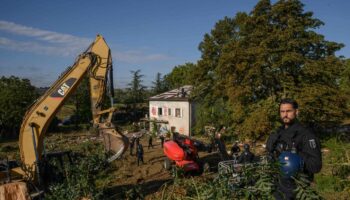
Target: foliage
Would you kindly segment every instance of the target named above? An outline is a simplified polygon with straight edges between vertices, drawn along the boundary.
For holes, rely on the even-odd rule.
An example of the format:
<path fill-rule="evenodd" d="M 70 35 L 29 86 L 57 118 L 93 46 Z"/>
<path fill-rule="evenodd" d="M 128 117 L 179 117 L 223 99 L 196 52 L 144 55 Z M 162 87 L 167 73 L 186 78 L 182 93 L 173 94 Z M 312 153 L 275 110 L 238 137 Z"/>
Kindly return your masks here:
<path fill-rule="evenodd" d="M 127 99 L 126 103 L 130 105 L 131 105 L 131 110 L 127 112 L 129 112 L 131 116 L 132 121 L 137 121 L 139 118 L 144 116 L 144 110 L 139 108 L 145 101 L 148 97 L 150 93 L 146 91 L 146 87 L 141 83 L 143 82 L 142 77 L 145 75 L 142 75 L 140 70 L 135 70 L 137 71 L 131 71 L 132 77 L 132 81 L 128 84 L 127 93 Z"/>
<path fill-rule="evenodd" d="M 164 78 L 161 77 L 161 73 L 158 72 L 156 75 L 156 78 L 154 82 L 152 82 L 153 85 L 152 90 L 152 94 L 155 95 L 159 94 L 168 90 L 168 88 L 164 79 Z"/>
<path fill-rule="evenodd" d="M 227 104 L 227 101 L 226 101 L 221 98 L 219 99 L 215 99 L 214 102 L 208 102 L 206 101 L 198 102 L 195 115 L 196 115 L 196 122 L 194 128 L 194 132 L 199 133 L 204 132 L 203 126 L 204 127 L 208 125 L 218 128 L 224 125 L 231 124 L 232 124 L 232 120 L 231 117 L 232 112 Z"/>
<path fill-rule="evenodd" d="M 345 69 L 342 73 L 341 75 L 340 86 L 341 90 L 344 91 L 345 95 L 346 95 L 348 108 L 348 113 L 350 113 L 350 81 L 350 59 L 347 59 L 345 63 Z"/>
<path fill-rule="evenodd" d="M 247 165 L 243 167 L 241 171 L 234 176 L 230 173 L 224 174 L 220 174 L 215 177 L 201 177 L 188 179 L 188 178 L 181 179 L 177 175 L 172 187 L 165 186 L 163 189 L 162 199 L 274 199 L 272 195 L 275 190 L 274 182 L 276 181 L 278 170 L 277 166 L 273 163 L 267 163 L 260 165 Z"/>
<path fill-rule="evenodd" d="M 91 106 L 89 82 L 89 77 L 85 76 L 79 85 L 75 90 L 71 96 L 67 99 L 67 104 L 72 105 L 74 105 L 74 114 L 73 121 L 72 123 L 76 124 L 84 122 L 84 123 L 89 122 L 91 121 L 92 117 Z M 65 116 L 68 117 L 70 116 Z"/>
<path fill-rule="evenodd" d="M 35 87 L 31 85 L 30 81 L 27 79 L 21 79 L 17 77 L 12 76 L 10 77 L 1 77 L 0 80 L 0 133 L 1 136 L 7 136 L 14 137 L 18 136 L 19 130 L 23 117 L 25 113 L 29 107 L 34 101 L 38 96 Z"/>
<path fill-rule="evenodd" d="M 75 159 L 73 164 L 65 165 L 65 169 L 64 173 L 66 177 L 62 183 L 58 183 L 54 184 L 49 187 L 49 191 L 45 198 L 50 200 L 61 199 L 68 199 L 66 200 L 75 199 L 80 199 L 84 197 L 91 199 L 101 199 L 104 191 L 108 183 L 108 176 L 106 176 L 107 170 L 106 159 L 101 146 L 97 146 L 98 151 L 96 149 L 96 145 L 92 143 L 87 142 L 81 145 L 81 151 L 85 153 Z M 98 179 L 104 179 L 102 181 Z"/>
<path fill-rule="evenodd" d="M 193 76 L 192 78 L 193 72 L 193 71 L 195 68 L 195 64 L 191 63 L 186 63 L 183 65 L 179 65 L 174 67 L 172 71 L 168 74 L 164 76 L 164 81 L 166 85 L 166 88 L 171 89 L 179 88 L 180 87 L 186 85 L 192 85 L 193 81 Z"/>
<path fill-rule="evenodd" d="M 214 176 L 191 177 L 181 178 L 184 176 L 176 176 L 172 186 L 164 185 L 161 199 L 202 199 L 200 200 L 209 199 L 252 199 L 250 200 L 259 199 L 274 199 L 274 193 L 278 192 L 275 183 L 278 181 L 279 167 L 278 163 L 266 163 L 268 162 L 260 164 L 246 165 L 240 171 L 236 171 L 236 173 L 222 173 L 213 177 Z M 310 182 L 302 174 L 295 178 L 297 187 L 296 191 L 297 199 L 310 200 L 322 199 L 322 197 L 317 193 L 313 187 L 310 187 Z"/>
<path fill-rule="evenodd" d="M 128 200 L 143 200 L 144 198 L 143 192 L 142 191 L 142 187 L 141 189 L 140 185 L 136 185 L 131 188 L 132 189 L 126 190 L 124 191 L 123 194 L 122 198 Z"/>
<path fill-rule="evenodd" d="M 294 179 L 296 183 L 297 187 L 296 192 L 296 199 L 301 200 L 320 200 L 322 199 L 313 188 L 310 187 L 311 182 L 308 179 L 305 175 L 300 174 L 299 177 Z"/>
<path fill-rule="evenodd" d="M 115 94 L 114 98 L 114 102 L 118 104 L 122 104 L 122 105 L 127 102 L 127 95 L 128 97 L 127 91 L 126 89 L 122 89 L 118 88 L 119 89 L 115 89 L 114 94 Z"/>
<path fill-rule="evenodd" d="M 135 71 L 131 71 L 132 76 L 132 80 L 131 81 L 128 85 L 129 86 L 127 92 L 128 90 L 129 97 L 128 102 L 134 104 L 144 102 L 145 99 L 144 94 L 146 87 L 141 83 L 143 82 L 142 77 L 145 76 L 141 74 L 141 70 L 137 70 Z"/>
<path fill-rule="evenodd" d="M 238 12 L 234 18 L 227 17 L 217 22 L 211 32 L 205 35 L 199 46 L 202 55 L 192 74 L 197 99 L 202 101 L 202 111 L 210 112 L 213 105 L 218 104 L 217 100 L 222 101 L 221 105 L 227 105 L 228 114 L 232 119 L 226 126 L 234 124 L 234 128 L 246 137 L 259 138 L 279 125 L 270 122 L 279 118 L 276 106 L 277 102 L 282 98 L 288 97 L 296 99 L 301 107 L 300 120 L 313 125 L 317 124 L 322 127 L 337 124 L 343 120 L 346 115 L 346 96 L 339 88 L 340 76 L 344 69 L 344 63 L 342 59 L 336 56 L 335 52 L 342 48 L 342 44 L 325 40 L 324 36 L 314 31 L 324 23 L 313 17 L 313 12 L 307 12 L 303 10 L 304 5 L 298 0 L 288 1 L 279 1 L 272 5 L 269 0 L 260 0 L 250 13 Z M 211 119 L 203 117 L 198 123 L 203 124 Z M 225 121 L 222 115 L 215 121 Z"/>
<path fill-rule="evenodd" d="M 323 196 L 327 199 L 347 199 L 350 193 L 350 179 L 349 181 L 350 173 L 350 144 L 338 139 L 334 133 L 332 137 L 324 141 L 323 142 L 324 149 L 328 150 L 323 154 L 323 167 L 320 173 L 315 175 L 316 190 Z"/>

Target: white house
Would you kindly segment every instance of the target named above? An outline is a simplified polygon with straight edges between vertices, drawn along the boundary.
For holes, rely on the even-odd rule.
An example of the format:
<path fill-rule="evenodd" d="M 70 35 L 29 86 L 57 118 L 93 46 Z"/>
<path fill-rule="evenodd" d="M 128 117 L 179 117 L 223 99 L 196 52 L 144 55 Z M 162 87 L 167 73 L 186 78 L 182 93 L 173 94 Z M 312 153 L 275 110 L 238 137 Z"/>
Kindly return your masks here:
<path fill-rule="evenodd" d="M 181 87 L 149 98 L 149 109 L 150 119 L 153 119 L 168 122 L 161 125 L 164 130 L 165 126 L 167 130 L 178 132 L 182 134 L 190 136 L 191 134 L 191 128 L 195 121 L 195 104 L 191 101 L 190 96 L 193 86 L 187 85 Z"/>

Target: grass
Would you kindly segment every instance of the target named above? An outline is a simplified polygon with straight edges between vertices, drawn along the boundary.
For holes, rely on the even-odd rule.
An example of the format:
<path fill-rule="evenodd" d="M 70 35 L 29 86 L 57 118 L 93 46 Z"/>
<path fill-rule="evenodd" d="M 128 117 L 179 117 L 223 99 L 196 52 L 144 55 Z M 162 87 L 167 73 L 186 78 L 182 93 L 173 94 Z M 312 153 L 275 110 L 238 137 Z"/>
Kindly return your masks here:
<path fill-rule="evenodd" d="M 323 141 L 324 150 L 323 157 L 323 167 L 320 173 L 315 175 L 315 186 L 316 191 L 320 194 L 326 199 L 338 199 L 336 200 L 348 199 L 350 194 L 350 143 L 344 141 L 340 141 L 335 137 Z"/>
<path fill-rule="evenodd" d="M 62 120 L 63 119 L 74 114 L 75 110 L 76 109 L 74 105 L 63 105 L 56 115 L 58 118 Z"/>

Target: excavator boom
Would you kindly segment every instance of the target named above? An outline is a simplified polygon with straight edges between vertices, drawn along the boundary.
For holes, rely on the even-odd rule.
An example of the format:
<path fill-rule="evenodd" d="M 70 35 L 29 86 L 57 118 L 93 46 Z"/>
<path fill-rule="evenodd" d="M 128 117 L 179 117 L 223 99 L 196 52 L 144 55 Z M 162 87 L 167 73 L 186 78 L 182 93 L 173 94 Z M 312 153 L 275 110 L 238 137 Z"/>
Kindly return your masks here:
<path fill-rule="evenodd" d="M 95 40 L 85 52 L 78 56 L 74 64 L 66 70 L 50 88 L 47 92 L 38 99 L 36 101 L 26 113 L 20 129 L 19 144 L 21 160 L 23 164 L 32 168 L 34 173 L 39 171 L 37 164 L 41 159 L 44 147 L 43 141 L 48 127 L 53 118 L 65 101 L 75 90 L 85 75 L 89 75 L 91 105 L 94 127 L 98 128 L 99 132 L 104 138 L 106 149 L 114 153 L 113 159 L 118 158 L 127 149 L 128 143 L 128 139 L 122 134 L 117 132 L 114 126 L 111 122 L 114 109 L 113 107 L 106 110 L 102 110 L 102 100 L 107 88 L 107 81 L 108 73 L 112 68 L 112 60 L 110 50 L 103 37 L 98 35 Z M 108 113 L 107 119 L 101 120 L 101 115 Z M 19 167 L 12 170 L 24 174 Z"/>

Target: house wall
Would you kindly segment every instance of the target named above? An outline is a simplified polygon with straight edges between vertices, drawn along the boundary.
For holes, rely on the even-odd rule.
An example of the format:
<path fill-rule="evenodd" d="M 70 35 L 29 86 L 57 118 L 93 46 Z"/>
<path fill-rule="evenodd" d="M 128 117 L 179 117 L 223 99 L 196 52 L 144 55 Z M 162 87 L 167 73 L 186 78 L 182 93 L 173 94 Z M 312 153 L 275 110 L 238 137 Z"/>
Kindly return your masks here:
<path fill-rule="evenodd" d="M 191 119 L 190 114 L 192 114 L 190 110 L 191 108 L 191 104 L 187 101 L 150 101 L 149 104 L 149 111 L 150 119 L 152 119 L 165 120 L 169 122 L 168 124 L 162 124 L 162 126 L 166 126 L 169 131 L 171 130 L 171 127 L 175 127 L 175 131 L 185 135 L 190 135 L 191 133 L 190 127 L 191 121 L 194 119 Z M 176 116 L 176 109 L 180 109 L 180 116 Z M 169 109 L 171 110 L 171 114 L 169 116 Z M 160 113 L 160 108 L 161 110 L 162 113 Z"/>

